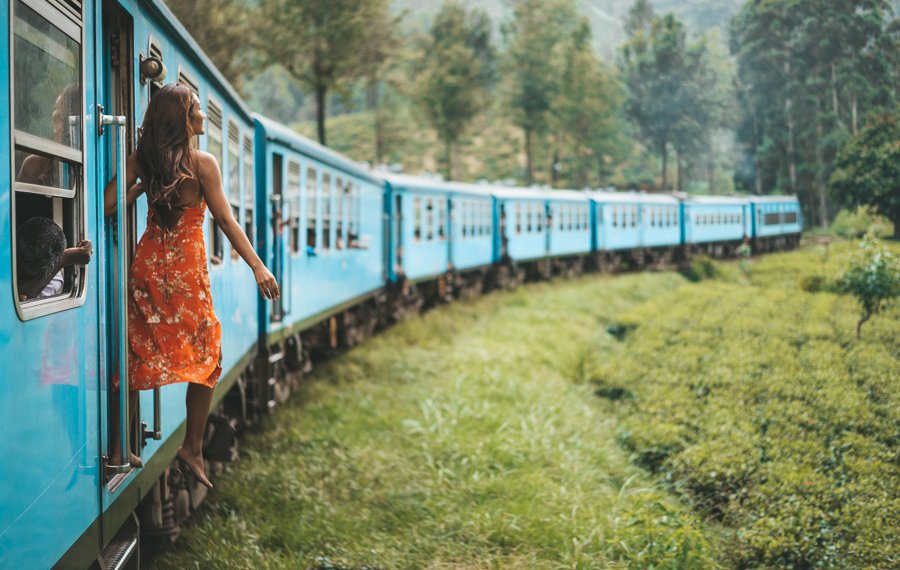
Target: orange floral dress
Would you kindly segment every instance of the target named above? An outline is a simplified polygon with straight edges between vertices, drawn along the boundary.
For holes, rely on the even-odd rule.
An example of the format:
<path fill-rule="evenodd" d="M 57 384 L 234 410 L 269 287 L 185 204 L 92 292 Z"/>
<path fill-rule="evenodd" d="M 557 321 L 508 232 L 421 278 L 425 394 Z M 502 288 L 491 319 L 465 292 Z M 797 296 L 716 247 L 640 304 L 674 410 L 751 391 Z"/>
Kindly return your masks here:
<path fill-rule="evenodd" d="M 132 390 L 145 390 L 176 382 L 191 382 L 214 387 L 221 373 L 221 327 L 213 309 L 203 230 L 206 203 L 202 201 L 197 205 L 187 207 L 170 230 L 157 224 L 150 208 L 146 230 L 137 246 L 130 276 L 128 314 L 130 386 Z"/>

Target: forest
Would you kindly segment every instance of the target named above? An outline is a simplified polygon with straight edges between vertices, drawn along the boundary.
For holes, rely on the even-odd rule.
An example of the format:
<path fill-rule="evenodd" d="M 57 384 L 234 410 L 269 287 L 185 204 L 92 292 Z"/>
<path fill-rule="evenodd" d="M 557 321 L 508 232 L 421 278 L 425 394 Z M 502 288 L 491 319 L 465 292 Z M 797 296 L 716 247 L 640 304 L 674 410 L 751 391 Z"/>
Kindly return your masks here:
<path fill-rule="evenodd" d="M 170 7 L 253 108 L 359 161 L 412 173 L 434 173 L 459 181 L 492 181 L 557 188 L 603 187 L 713 194 L 796 194 L 800 198 L 807 227 L 827 227 L 841 209 L 865 206 L 894 223 L 894 237 L 900 235 L 900 126 L 897 120 L 900 59 L 900 2 L 893 0 L 726 0 L 497 0 L 486 2 L 447 0 L 441 4 L 409 0 L 209 0 L 194 3 L 170 2 Z"/>

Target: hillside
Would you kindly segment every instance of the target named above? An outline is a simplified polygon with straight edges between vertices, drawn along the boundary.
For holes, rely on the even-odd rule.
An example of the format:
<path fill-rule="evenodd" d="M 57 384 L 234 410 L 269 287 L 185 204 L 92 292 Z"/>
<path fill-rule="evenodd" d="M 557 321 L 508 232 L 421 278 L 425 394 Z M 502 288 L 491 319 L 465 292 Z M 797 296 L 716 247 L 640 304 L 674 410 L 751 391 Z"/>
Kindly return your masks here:
<path fill-rule="evenodd" d="M 589 19 L 593 32 L 593 42 L 597 52 L 606 62 L 614 59 L 617 48 L 625 38 L 624 23 L 633 0 L 575 0 L 576 8 Z M 716 27 L 726 31 L 730 19 L 743 3 L 743 0 L 653 0 L 653 4 L 658 11 L 665 12 L 672 11 L 684 19 L 690 29 L 701 32 Z M 405 21 L 410 30 L 419 31 L 427 29 L 432 17 L 440 9 L 441 3 L 424 0 L 395 0 L 394 7 L 397 11 L 406 11 Z M 509 4 L 503 0 L 460 0 L 460 3 L 469 8 L 479 8 L 487 12 L 495 26 L 498 41 L 501 41 L 499 30 L 500 26 L 511 14 Z"/>

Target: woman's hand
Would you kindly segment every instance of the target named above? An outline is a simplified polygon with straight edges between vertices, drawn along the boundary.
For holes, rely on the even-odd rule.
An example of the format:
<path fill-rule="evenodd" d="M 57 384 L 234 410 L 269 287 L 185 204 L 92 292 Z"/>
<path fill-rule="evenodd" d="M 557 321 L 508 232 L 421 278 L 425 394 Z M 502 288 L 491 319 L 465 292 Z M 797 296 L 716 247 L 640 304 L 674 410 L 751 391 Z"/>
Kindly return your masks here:
<path fill-rule="evenodd" d="M 280 296 L 280 292 L 275 277 L 264 265 L 261 265 L 253 270 L 259 289 L 264 298 L 271 300 L 277 300 Z"/>

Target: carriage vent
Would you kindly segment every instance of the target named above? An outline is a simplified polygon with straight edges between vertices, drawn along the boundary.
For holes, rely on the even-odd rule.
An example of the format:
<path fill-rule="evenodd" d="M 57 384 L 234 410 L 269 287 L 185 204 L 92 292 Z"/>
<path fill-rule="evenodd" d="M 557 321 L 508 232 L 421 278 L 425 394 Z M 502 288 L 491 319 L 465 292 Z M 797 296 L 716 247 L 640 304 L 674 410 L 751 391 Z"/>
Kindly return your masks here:
<path fill-rule="evenodd" d="M 214 102 L 210 100 L 207 106 L 207 118 L 208 122 L 222 130 L 223 120 L 222 110 Z"/>
<path fill-rule="evenodd" d="M 196 94 L 199 96 L 199 86 L 198 82 L 194 80 L 183 71 L 184 70 L 179 69 L 178 78 L 178 83 L 184 84 Z M 221 128 L 222 121 L 221 114 L 219 111 L 219 120 L 218 124 Z M 209 105 L 212 107 L 212 104 Z"/>
<path fill-rule="evenodd" d="M 60 8 L 64 12 L 74 17 L 78 22 L 82 22 L 82 0 L 49 0 L 54 4 Z"/>
<path fill-rule="evenodd" d="M 159 45 L 151 40 L 149 47 L 149 57 L 155 57 L 161 61 L 162 61 L 162 50 Z"/>
<path fill-rule="evenodd" d="M 235 152 L 239 152 L 239 146 L 240 142 L 239 129 L 236 123 L 230 121 L 229 126 L 229 142 L 235 145 L 233 148 L 235 149 Z"/>

